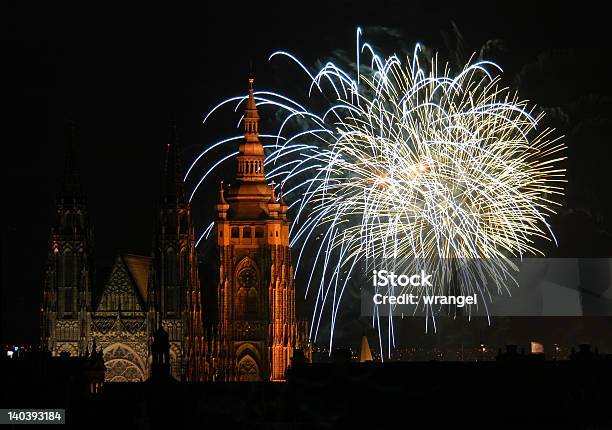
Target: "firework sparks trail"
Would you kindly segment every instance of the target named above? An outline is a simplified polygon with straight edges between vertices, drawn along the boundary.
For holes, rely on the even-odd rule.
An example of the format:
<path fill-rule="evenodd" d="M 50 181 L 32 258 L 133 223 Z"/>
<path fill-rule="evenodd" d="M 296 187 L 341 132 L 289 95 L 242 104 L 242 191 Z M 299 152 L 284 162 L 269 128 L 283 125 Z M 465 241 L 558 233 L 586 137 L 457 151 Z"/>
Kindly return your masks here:
<path fill-rule="evenodd" d="M 563 193 L 564 169 L 559 168 L 565 148 L 551 128 L 537 129 L 543 115 L 500 83 L 501 68 L 489 61 L 471 61 L 455 75 L 445 63 L 442 67 L 437 55 L 424 60 L 418 44 L 404 63 L 395 55 L 382 59 L 368 43 L 360 44 L 361 29 L 357 30 L 357 71 L 355 77 L 330 61 L 314 74 L 293 55 L 279 50 L 269 58 L 287 57 L 307 74 L 309 99 L 316 92 L 332 103 L 318 113 L 279 93 L 264 91 L 254 93 L 259 106 L 270 105 L 285 116 L 275 134 L 267 135 L 266 178 L 277 182 L 287 199 L 293 198 L 292 210 L 291 245 L 298 250 L 296 276 L 304 266 L 319 268 L 309 274 L 306 294 L 316 294 L 310 336 L 315 341 L 327 306 L 331 317 L 330 351 L 339 308 L 350 280 L 359 270 L 384 269 L 399 271 L 425 269 L 441 279 L 434 287 L 408 287 L 418 295 L 448 294 L 446 285 L 453 285 L 453 291 L 465 295 L 478 294 L 484 307 L 492 295 L 510 292 L 516 268 L 508 258 L 541 253 L 533 244 L 536 237 L 557 241 L 547 221 L 557 204 L 555 199 Z M 394 344 L 392 305 L 385 325 L 375 304 L 373 322 L 377 327 L 382 350 L 384 336 L 389 354 Z M 231 98 L 215 106 L 203 120 L 222 107 L 234 104 L 236 112 L 247 96 Z M 238 138 L 225 139 L 204 150 L 188 170 L 185 180 L 208 151 Z M 195 186 L 191 198 L 211 171 L 231 157 L 231 153 L 214 162 Z M 437 309 L 427 308 L 426 328 L 431 320 L 435 331 Z M 384 294 L 398 294 L 391 286 Z M 360 63 L 369 54 L 370 64 Z M 203 233 L 207 236 L 212 229 L 210 224 Z"/>

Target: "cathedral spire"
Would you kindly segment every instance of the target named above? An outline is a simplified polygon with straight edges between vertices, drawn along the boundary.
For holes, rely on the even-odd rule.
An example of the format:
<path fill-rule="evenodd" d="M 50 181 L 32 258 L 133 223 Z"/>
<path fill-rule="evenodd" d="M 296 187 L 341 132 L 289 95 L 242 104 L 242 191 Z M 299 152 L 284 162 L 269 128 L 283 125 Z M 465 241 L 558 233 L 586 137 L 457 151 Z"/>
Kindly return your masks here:
<path fill-rule="evenodd" d="M 249 94 L 247 102 L 247 105 L 245 113 L 248 118 L 252 118 L 259 119 L 256 104 L 254 97 L 254 78 L 250 76 L 248 80 L 249 84 Z M 245 133 L 249 132 L 246 122 L 245 123 Z"/>
<path fill-rule="evenodd" d="M 222 180 L 220 183 L 219 197 L 217 205 L 215 207 L 217 211 L 217 217 L 220 219 L 226 219 L 227 215 L 227 211 L 228 211 L 230 206 L 225 199 L 224 192 L 224 185 Z"/>
<path fill-rule="evenodd" d="M 65 159 L 64 172 L 59 181 L 60 188 L 56 199 L 55 222 L 52 228 L 48 251 L 47 270 L 45 276 L 43 306 L 42 348 L 57 356 L 63 347 L 70 348 L 77 356 L 85 353 L 89 336 L 89 327 L 87 323 L 87 316 L 92 304 L 92 297 L 91 293 L 92 277 L 93 232 L 90 225 L 88 211 L 84 194 L 82 190 L 80 177 L 75 122 L 69 122 L 65 130 Z M 73 331 L 67 331 L 62 327 L 71 327 Z"/>
<path fill-rule="evenodd" d="M 244 117 L 244 140 L 239 147 L 237 180 L 247 182 L 260 182 L 264 181 L 264 159 L 265 157 L 263 147 L 259 140 L 259 117 L 254 95 L 254 87 L 253 89 L 254 77 L 249 78 L 249 90 Z"/>
<path fill-rule="evenodd" d="M 227 203 L 224 196 L 224 185 L 223 181 L 220 181 L 219 200 L 219 204 L 223 205 L 227 205 Z"/>
<path fill-rule="evenodd" d="M 162 194 L 162 202 L 165 204 L 175 204 L 180 205 L 185 203 L 185 195 L 180 158 L 180 152 L 178 135 L 177 131 L 176 122 L 173 122 L 171 128 L 171 137 L 169 141 L 165 146 L 165 155 L 163 175 Z"/>
<path fill-rule="evenodd" d="M 76 123 L 72 121 L 67 124 L 65 132 L 65 157 L 64 174 L 62 180 L 62 184 L 60 197 L 65 200 L 72 199 L 77 199 L 82 197 L 78 157 L 78 152 L 76 134 Z"/>

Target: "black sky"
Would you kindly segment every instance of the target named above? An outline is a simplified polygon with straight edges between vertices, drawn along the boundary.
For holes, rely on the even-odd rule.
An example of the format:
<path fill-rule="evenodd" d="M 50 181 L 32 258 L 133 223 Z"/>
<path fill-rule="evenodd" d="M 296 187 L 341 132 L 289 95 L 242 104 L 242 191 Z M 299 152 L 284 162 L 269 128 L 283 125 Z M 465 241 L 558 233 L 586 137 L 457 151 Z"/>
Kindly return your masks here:
<path fill-rule="evenodd" d="M 2 96 L 4 103 L 2 151 L 4 177 L 2 240 L 2 332 L 4 341 L 35 342 L 38 328 L 37 314 L 57 183 L 63 169 L 64 127 L 68 120 L 78 121 L 82 174 L 95 229 L 96 258 L 104 259 L 122 252 L 149 254 L 160 175 L 162 145 L 169 139 L 169 121 L 177 120 L 186 162 L 215 137 L 227 136 L 232 122 L 212 129 L 201 127 L 202 114 L 221 99 L 245 92 L 245 80 L 252 60 L 259 88 L 273 87 L 289 78 L 267 62 L 268 55 L 278 48 L 296 53 L 309 65 L 340 48 L 352 52 L 356 26 L 364 26 L 366 36 L 382 26 L 399 31 L 408 47 L 418 41 L 435 48 L 443 49 L 442 31 L 449 31 L 454 21 L 469 44 L 477 49 L 489 39 L 505 39 L 507 50 L 498 60 L 510 75 L 530 76 L 524 86 L 527 96 L 549 106 L 563 105 L 581 125 L 574 135 L 596 143 L 595 147 L 573 145 L 569 153 L 582 163 L 569 174 L 578 178 L 571 194 L 573 208 L 586 208 L 587 215 L 578 222 L 590 223 L 606 237 L 610 224 L 609 190 L 610 181 L 607 127 L 610 123 L 610 89 L 605 85 L 611 74 L 608 19 L 599 6 L 587 2 L 542 4 L 538 2 L 470 2 L 470 6 L 440 2 L 373 1 L 361 4 L 345 1 L 317 4 L 310 2 L 254 3 L 208 2 L 179 6 L 172 2 L 138 5 L 127 2 L 13 2 L 0 11 L 2 82 Z M 214 193 L 205 189 L 193 209 L 202 219 Z M 572 248 L 579 257 L 592 247 L 582 239 L 582 247 Z M 562 56 L 562 61 L 538 58 L 543 53 Z M 596 104 L 577 103 L 587 97 L 599 98 Z M 559 225 L 576 223 L 575 218 L 558 219 Z"/>

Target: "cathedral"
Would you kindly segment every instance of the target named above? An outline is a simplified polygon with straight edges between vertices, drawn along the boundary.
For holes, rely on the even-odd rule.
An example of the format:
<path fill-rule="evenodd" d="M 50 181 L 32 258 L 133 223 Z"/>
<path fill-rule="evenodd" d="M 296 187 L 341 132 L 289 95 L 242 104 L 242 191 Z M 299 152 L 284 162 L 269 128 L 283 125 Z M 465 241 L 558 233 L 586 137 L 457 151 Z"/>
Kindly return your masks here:
<path fill-rule="evenodd" d="M 215 273 L 206 273 L 205 279 L 214 279 L 215 283 L 201 284 L 200 256 L 196 250 L 190 205 L 186 197 L 176 130 L 164 150 L 163 181 L 151 254 L 146 256 L 125 254 L 117 256 L 107 278 L 101 281 L 95 277 L 93 228 L 89 220 L 86 197 L 81 187 L 74 132 L 68 134 L 65 171 L 56 206 L 56 220 L 50 236 L 41 319 L 41 347 L 55 355 L 69 354 L 79 356 L 101 350 L 106 368 L 106 382 L 146 381 L 156 369 L 155 356 L 168 361 L 157 368 L 167 368 L 173 378 L 180 381 L 283 381 L 295 349 L 309 353 L 305 321 L 298 321 L 295 309 L 295 290 L 289 239 L 288 206 L 264 177 L 264 149 L 259 140 L 259 118 L 251 78 L 244 119 L 244 138 L 239 147 L 236 178 L 226 188 L 222 182 L 215 208 L 216 218 L 213 233 L 215 253 L 211 257 Z M 168 352 L 161 355 L 154 348 L 161 343 L 168 345 Z"/>

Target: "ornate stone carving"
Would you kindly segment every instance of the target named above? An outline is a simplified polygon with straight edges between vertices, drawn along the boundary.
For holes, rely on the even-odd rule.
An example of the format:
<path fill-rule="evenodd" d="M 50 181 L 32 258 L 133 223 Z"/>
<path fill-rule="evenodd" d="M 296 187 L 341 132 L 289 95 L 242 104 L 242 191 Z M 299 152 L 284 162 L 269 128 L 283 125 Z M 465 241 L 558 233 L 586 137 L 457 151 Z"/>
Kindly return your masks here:
<path fill-rule="evenodd" d="M 261 380 L 259 367 L 255 361 L 251 357 L 247 355 L 239 362 L 238 369 L 238 380 L 242 382 L 252 382 Z"/>
<path fill-rule="evenodd" d="M 144 357 L 133 348 L 133 345 L 129 346 L 124 343 L 114 343 L 104 349 L 104 357 L 105 365 L 107 369 L 105 379 L 110 382 L 123 382 L 127 381 L 134 382 L 146 380 L 145 362 L 146 364 L 146 354 Z"/>

